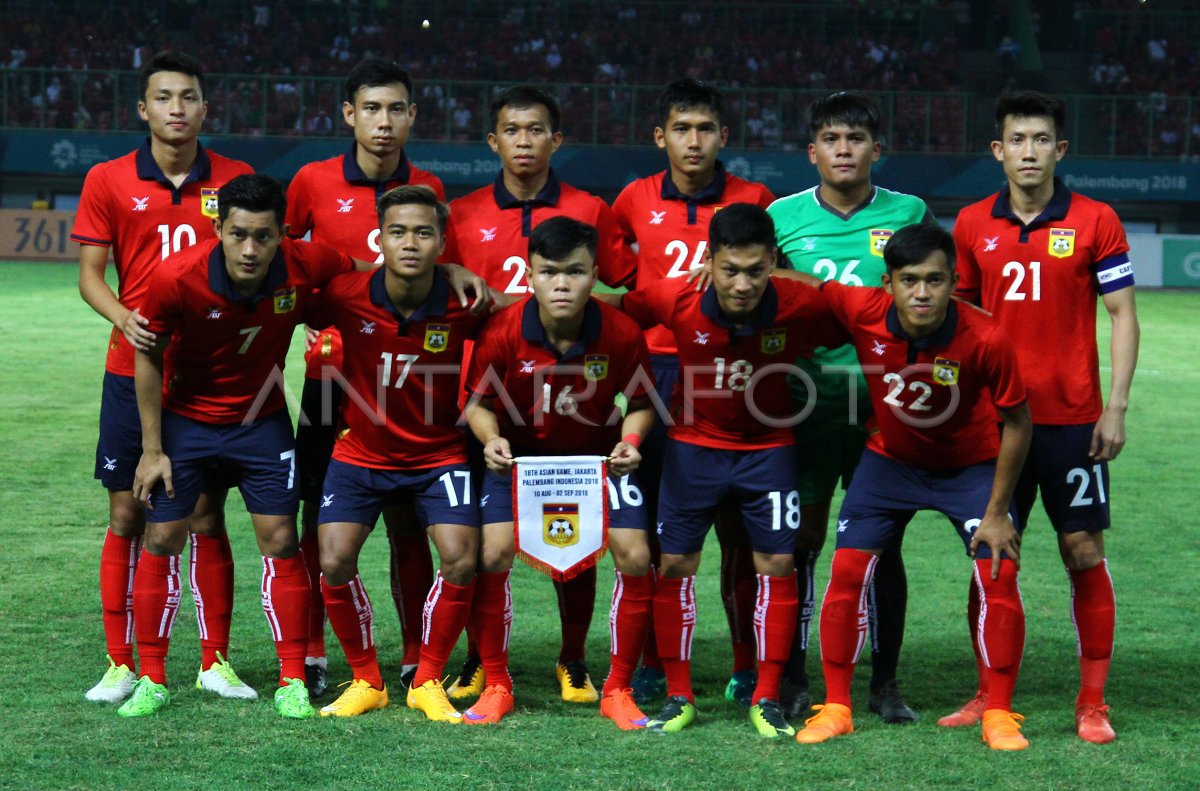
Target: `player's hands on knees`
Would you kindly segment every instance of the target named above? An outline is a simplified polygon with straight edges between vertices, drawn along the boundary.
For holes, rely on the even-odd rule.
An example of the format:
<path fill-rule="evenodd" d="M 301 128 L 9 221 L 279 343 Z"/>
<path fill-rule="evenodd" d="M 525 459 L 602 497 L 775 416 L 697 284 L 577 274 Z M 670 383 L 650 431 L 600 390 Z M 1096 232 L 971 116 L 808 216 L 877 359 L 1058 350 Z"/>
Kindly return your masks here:
<path fill-rule="evenodd" d="M 150 321 L 140 314 L 137 308 L 128 313 L 120 328 L 130 345 L 136 349 L 144 352 L 149 351 L 153 348 L 156 341 L 156 334 L 146 329 Z"/>
<path fill-rule="evenodd" d="M 998 515 L 986 514 L 974 532 L 970 546 L 971 555 L 973 559 L 980 544 L 986 544 L 992 552 L 992 579 L 998 579 L 1002 552 L 1019 568 L 1020 543 L 1021 537 L 1009 515 L 1006 513 Z"/>
<path fill-rule="evenodd" d="M 140 502 L 147 511 L 153 510 L 153 506 L 150 502 L 150 496 L 156 484 L 161 480 L 168 498 L 174 498 L 174 493 L 171 460 L 163 453 L 146 452 L 142 455 L 136 470 L 132 492 L 133 496 Z"/>
<path fill-rule="evenodd" d="M 636 470 L 642 458 L 638 449 L 628 442 L 620 441 L 614 448 L 610 454 L 607 461 L 609 471 L 618 477 L 622 477 Z"/>
<path fill-rule="evenodd" d="M 499 473 L 509 472 L 513 465 L 513 458 L 508 440 L 502 437 L 494 437 L 486 443 L 483 450 L 485 463 L 490 470 Z"/>
<path fill-rule="evenodd" d="M 1102 414 L 1093 431 L 1089 453 L 1090 458 L 1095 461 L 1109 461 L 1115 459 L 1121 451 L 1125 443 L 1125 415 L 1123 411 L 1118 409 L 1106 409 Z"/>

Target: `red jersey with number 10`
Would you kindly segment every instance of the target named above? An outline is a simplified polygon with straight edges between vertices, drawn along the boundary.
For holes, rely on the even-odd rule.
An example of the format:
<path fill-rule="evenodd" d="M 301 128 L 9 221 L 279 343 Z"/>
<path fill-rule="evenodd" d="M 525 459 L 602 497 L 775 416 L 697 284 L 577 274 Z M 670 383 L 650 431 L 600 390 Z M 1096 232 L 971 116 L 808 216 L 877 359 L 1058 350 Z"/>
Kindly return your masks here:
<path fill-rule="evenodd" d="M 224 157 L 198 145 L 196 163 L 179 188 L 170 183 L 154 159 L 148 137 L 138 149 L 122 157 L 92 166 L 85 179 L 71 239 L 79 244 L 111 248 L 118 279 L 117 299 L 128 309 L 138 309 L 145 299 L 151 276 L 166 257 L 214 237 L 212 222 L 217 216 L 217 190 L 236 176 L 254 172 L 246 163 Z M 113 326 L 105 370 L 128 378 L 134 376 L 134 351 L 119 328 Z"/>
<path fill-rule="evenodd" d="M 219 238 L 174 255 L 154 273 L 143 308 L 151 332 L 174 336 L 166 354 L 163 408 L 206 424 L 229 424 L 267 415 L 285 407 L 282 372 L 295 326 L 301 323 L 314 289 L 322 288 L 338 274 L 354 270 L 351 258 L 323 245 L 283 239 L 257 292 L 249 298 L 235 292 L 229 278 Z"/>
<path fill-rule="evenodd" d="M 1000 451 L 996 409 L 1013 409 L 1027 400 L 1014 351 L 1004 331 L 981 310 L 951 300 L 944 324 L 931 335 L 916 340 L 909 338 L 900 325 L 892 297 L 881 288 L 850 287 L 831 280 L 822 284 L 821 292 L 850 334 L 871 395 L 872 415 L 867 424 L 869 449 L 920 469 L 939 470 L 957 469 L 995 459 Z"/>
<path fill-rule="evenodd" d="M 958 256 L 959 294 L 990 312 L 1012 340 L 1029 393 L 1029 407 L 1034 424 L 1075 425 L 1098 421 L 1103 409 L 1096 337 L 1096 296 L 1135 285 L 1125 233 L 1115 212 L 1106 204 L 1072 193 L 1056 178 L 1054 195 L 1042 214 L 1026 226 L 1012 213 L 1007 190 L 961 210 L 953 229 Z"/>
<path fill-rule="evenodd" d="M 776 198 L 764 185 L 728 174 L 718 161 L 714 180 L 695 196 L 685 195 L 675 185 L 668 171 L 636 180 L 625 187 L 613 204 L 613 210 L 627 242 L 638 244 L 636 288 L 644 288 L 661 279 L 683 277 L 692 269 L 702 265 L 707 247 L 709 225 L 713 215 L 725 206 L 734 203 L 750 203 L 766 209 Z M 677 351 L 671 332 L 662 326 L 646 331 L 650 354 L 675 355 Z"/>

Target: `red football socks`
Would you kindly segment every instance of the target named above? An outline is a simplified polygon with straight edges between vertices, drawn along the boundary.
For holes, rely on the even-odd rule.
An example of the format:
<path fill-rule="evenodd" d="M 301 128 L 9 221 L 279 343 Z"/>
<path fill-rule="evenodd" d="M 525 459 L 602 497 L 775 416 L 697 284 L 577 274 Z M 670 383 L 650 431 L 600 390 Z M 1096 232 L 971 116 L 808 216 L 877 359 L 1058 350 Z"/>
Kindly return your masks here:
<path fill-rule="evenodd" d="M 394 531 L 389 529 L 388 534 L 391 550 L 391 594 L 400 620 L 403 643 L 403 665 L 414 665 L 418 663 L 421 651 L 421 637 L 423 610 L 427 595 L 434 581 L 434 568 L 429 539 L 424 531 L 413 525 Z"/>
<path fill-rule="evenodd" d="M 695 575 L 683 578 L 658 577 L 653 600 L 653 613 L 657 646 L 666 676 L 669 696 L 682 696 L 694 702 L 694 696 L 690 681 L 690 660 L 692 641 L 696 623 Z"/>
<path fill-rule="evenodd" d="M 780 680 L 789 655 L 796 625 L 799 602 L 795 573 L 779 577 L 757 575 L 757 601 L 754 610 L 754 624 L 757 646 L 758 674 L 756 687 L 752 697 L 753 703 L 765 698 L 778 700 Z"/>
<path fill-rule="evenodd" d="M 1104 702 L 1104 693 L 1114 645 L 1115 615 L 1115 597 L 1107 561 L 1086 570 L 1067 570 L 1071 583 L 1072 618 L 1077 632 L 1080 661 L 1081 683 L 1076 705 L 1093 704 L 1101 706 Z"/>
<path fill-rule="evenodd" d="M 120 537 L 110 529 L 106 533 L 102 548 L 100 570 L 100 594 L 104 629 L 107 651 L 115 664 L 135 668 L 133 654 L 134 640 L 133 593 L 135 572 L 141 548 L 141 537 Z"/>
<path fill-rule="evenodd" d="M 967 608 L 968 627 L 971 639 L 971 643 L 977 668 L 978 685 L 977 689 L 984 694 L 985 700 L 988 689 L 988 674 L 979 640 L 980 607 L 981 597 L 978 582 L 974 573 L 972 573 L 969 589 Z"/>
<path fill-rule="evenodd" d="M 346 584 L 339 586 L 331 586 L 321 577 L 321 591 L 332 628 L 342 647 L 355 679 L 364 679 L 376 689 L 383 690 L 383 682 L 373 638 L 373 607 L 359 574 Z"/>
<path fill-rule="evenodd" d="M 855 666 L 865 643 L 867 632 L 867 592 L 871 577 L 878 560 L 876 556 L 856 549 L 844 548 L 835 550 L 830 581 L 822 606 L 819 630 L 823 669 L 826 685 L 826 702 L 851 706 L 850 688 Z"/>
<path fill-rule="evenodd" d="M 610 672 L 604 683 L 603 694 L 630 687 L 633 673 L 642 654 L 648 631 L 653 603 L 655 583 L 653 573 L 637 576 L 616 571 L 609 620 L 611 646 L 610 651 Z"/>
<path fill-rule="evenodd" d="M 597 581 L 597 570 L 593 567 L 566 581 L 554 583 L 558 601 L 561 626 L 562 641 L 558 662 L 581 661 L 585 660 L 585 644 L 594 609 Z"/>
<path fill-rule="evenodd" d="M 201 670 L 207 670 L 216 662 L 218 651 L 228 659 L 234 583 L 234 562 L 227 532 L 214 536 L 190 533 L 191 553 L 190 557 L 189 582 L 195 606 L 202 653 Z"/>
<path fill-rule="evenodd" d="M 309 577 L 310 585 L 310 597 L 309 620 L 307 635 L 306 657 L 318 658 L 326 656 L 324 632 L 326 613 L 323 600 L 318 537 L 316 527 L 302 532 L 300 540 L 300 548 Z"/>
<path fill-rule="evenodd" d="M 262 595 L 262 607 L 272 634 L 280 664 L 280 685 L 284 685 L 284 679 L 305 679 L 304 664 L 308 630 L 309 608 L 311 592 L 308 574 L 302 556 L 298 553 L 290 558 L 263 558 Z"/>
<path fill-rule="evenodd" d="M 166 684 L 165 663 L 169 646 L 171 633 L 180 602 L 181 588 L 180 555 L 156 556 L 142 549 L 133 583 L 133 610 L 138 652 L 141 663 L 141 674 L 158 684 Z"/>
<path fill-rule="evenodd" d="M 420 686 L 428 681 L 440 678 L 455 643 L 462 632 L 470 612 L 476 581 L 472 580 L 467 586 L 454 585 L 445 580 L 439 571 L 427 596 L 424 608 L 421 651 L 419 663 L 411 685 Z"/>
<path fill-rule="evenodd" d="M 513 616 L 510 582 L 511 570 L 491 573 L 481 572 L 477 575 L 470 616 L 470 621 L 476 634 L 476 645 L 488 685 L 497 685 L 512 691 L 512 681 L 508 671 L 508 652 Z"/>
<path fill-rule="evenodd" d="M 1011 710 L 1011 698 L 1019 672 L 1025 640 L 1025 618 L 1017 580 L 1017 568 L 1011 560 L 1001 560 L 999 579 L 993 580 L 991 576 L 992 558 L 975 560 L 975 575 L 981 589 L 979 631 L 979 642 L 987 668 L 988 682 L 987 709 Z"/>

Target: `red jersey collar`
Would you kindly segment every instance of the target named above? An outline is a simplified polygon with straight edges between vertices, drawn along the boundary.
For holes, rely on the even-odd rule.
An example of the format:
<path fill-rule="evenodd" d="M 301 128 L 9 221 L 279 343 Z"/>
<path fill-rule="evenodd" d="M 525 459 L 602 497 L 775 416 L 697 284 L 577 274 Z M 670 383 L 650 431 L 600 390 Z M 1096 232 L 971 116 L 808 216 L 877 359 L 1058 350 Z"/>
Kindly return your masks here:
<path fill-rule="evenodd" d="M 1055 177 L 1053 181 L 1054 191 L 1050 201 L 1042 212 L 1028 226 L 1033 226 L 1043 222 L 1065 219 L 1069 211 L 1072 193 L 1059 178 Z M 1014 214 L 1011 207 L 1009 190 L 1006 188 L 998 193 L 991 212 L 993 218 L 1006 218 L 1022 226 L 1022 221 Z"/>
<path fill-rule="evenodd" d="M 276 289 L 288 280 L 288 272 L 282 243 L 268 267 L 267 274 L 255 293 L 247 298 L 235 290 L 226 270 L 226 260 L 220 240 L 209 254 L 208 263 L 209 288 L 216 294 L 224 297 L 232 302 L 247 303 L 252 306 L 264 299 L 271 297 Z"/>
<path fill-rule="evenodd" d="M 602 317 L 600 308 L 594 299 L 589 299 L 584 308 L 584 316 L 578 341 L 564 353 L 559 353 L 556 347 L 547 340 L 544 327 L 540 320 L 538 303 L 534 297 L 529 296 L 522 310 L 521 333 L 524 340 L 530 343 L 539 345 L 554 354 L 561 363 L 583 355 L 587 345 L 598 340 L 602 329 Z"/>
<path fill-rule="evenodd" d="M 914 351 L 924 351 L 931 348 L 948 346 L 956 333 L 959 316 L 957 305 L 953 299 L 949 303 L 945 320 L 942 325 L 929 335 L 918 339 L 911 338 L 903 329 L 899 321 L 897 310 L 893 300 L 886 313 L 886 327 L 892 335 L 908 343 L 910 363 L 915 359 Z"/>
<path fill-rule="evenodd" d="M 150 138 L 148 136 L 137 149 L 135 159 L 137 177 L 142 180 L 150 180 L 159 182 L 169 187 L 173 190 L 178 190 L 187 184 L 196 181 L 209 179 L 211 172 L 211 162 L 204 146 L 198 142 L 196 159 L 188 175 L 178 188 L 167 178 L 153 157 Z"/>
<path fill-rule="evenodd" d="M 434 268 L 432 288 L 425 299 L 409 317 L 405 318 L 396 307 L 386 292 L 384 267 L 381 267 L 369 277 L 369 295 L 373 304 L 386 310 L 394 317 L 400 326 L 399 335 L 406 335 L 408 324 L 434 316 L 444 316 L 448 310 L 449 290 L 448 280 L 439 266 Z"/>
<path fill-rule="evenodd" d="M 715 287 L 711 284 L 701 297 L 700 306 L 701 313 L 709 318 L 717 325 L 733 331 L 734 336 L 752 335 L 761 329 L 773 326 L 778 310 L 778 293 L 773 283 L 768 281 L 767 287 L 751 319 L 735 330 L 735 324 L 727 318 L 720 308 Z"/>
<path fill-rule="evenodd" d="M 530 206 L 534 205 L 555 206 L 559 200 L 561 192 L 561 183 L 553 168 L 549 168 L 548 181 L 535 197 L 527 201 L 518 199 L 505 187 L 503 178 L 504 174 L 502 170 L 498 173 L 493 186 L 494 198 L 500 210 L 518 206 Z"/>
<path fill-rule="evenodd" d="M 405 152 L 401 150 L 397 168 L 391 175 L 381 181 L 376 181 L 367 177 L 358 164 L 356 159 L 357 143 L 355 142 L 343 157 L 343 175 L 347 183 L 374 186 L 377 191 L 383 191 L 387 184 L 394 182 L 407 184 L 410 178 L 411 170 Z"/>
<path fill-rule="evenodd" d="M 665 200 L 678 200 L 690 203 L 714 203 L 720 201 L 723 196 L 726 184 L 726 172 L 722 163 L 718 160 L 715 165 L 714 176 L 712 181 L 694 196 L 690 196 L 680 191 L 672 180 L 670 167 L 664 171 L 660 197 Z"/>

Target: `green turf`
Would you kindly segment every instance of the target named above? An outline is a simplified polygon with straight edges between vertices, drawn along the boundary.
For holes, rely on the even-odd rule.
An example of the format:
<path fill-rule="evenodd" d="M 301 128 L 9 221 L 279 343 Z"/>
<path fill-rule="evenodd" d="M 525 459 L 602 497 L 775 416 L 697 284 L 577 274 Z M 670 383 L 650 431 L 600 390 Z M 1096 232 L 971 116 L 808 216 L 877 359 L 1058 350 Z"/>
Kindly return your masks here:
<path fill-rule="evenodd" d="M 974 673 L 963 615 L 968 567 L 953 531 L 938 517 L 922 516 L 911 526 L 905 550 L 911 593 L 901 676 L 908 699 L 924 716 L 917 726 L 884 726 L 860 705 L 857 734 L 819 747 L 758 741 L 743 711 L 721 698 L 730 657 L 710 551 L 702 572 L 695 669 L 700 720 L 685 733 L 671 738 L 619 732 L 591 708 L 562 704 L 553 693 L 558 621 L 549 582 L 523 566 L 514 575 L 513 664 L 518 696 L 517 711 L 499 728 L 473 729 L 432 724 L 404 707 L 398 689 L 389 708 L 351 721 L 281 722 L 268 702 L 276 663 L 258 601 L 259 561 L 241 501 L 230 497 L 230 525 L 238 566 L 232 660 L 241 676 L 265 694 L 258 702 L 217 701 L 191 687 L 200 655 L 189 597 L 177 622 L 169 667 L 172 702 L 166 713 L 140 721 L 122 721 L 109 706 L 85 703 L 81 694 L 102 674 L 103 642 L 96 580 L 106 509 L 103 490 L 90 478 L 107 326 L 77 297 L 73 266 L 0 263 L 0 328 L 5 366 L 0 393 L 4 448 L 0 460 L 0 645 L 6 670 L 0 711 L 0 788 L 464 788 L 730 789 L 811 788 L 1197 788 L 1200 716 L 1192 693 L 1200 660 L 1196 598 L 1197 532 L 1188 515 L 1197 503 L 1190 487 L 1200 478 L 1200 420 L 1190 396 L 1200 383 L 1194 351 L 1200 294 L 1139 293 L 1144 342 L 1129 418 L 1129 445 L 1113 469 L 1114 529 L 1107 539 L 1119 602 L 1117 652 L 1109 690 L 1119 741 L 1103 748 L 1080 743 L 1072 733 L 1072 708 L 1077 672 L 1065 579 L 1046 520 L 1038 514 L 1026 536 L 1022 585 L 1029 623 L 1024 668 L 1015 699 L 1032 746 L 1021 754 L 993 754 L 980 743 L 977 730 L 943 731 L 933 721 L 971 693 Z M 398 627 L 387 596 L 385 544 L 380 535 L 366 545 L 363 576 L 375 599 L 381 656 L 390 682 L 398 675 Z M 595 681 L 606 672 L 607 632 L 605 621 L 610 562 L 605 560 L 589 649 Z M 331 637 L 331 679 L 348 680 L 346 664 Z M 867 667 L 857 673 L 856 699 L 864 704 Z M 301 371 L 295 353 L 288 380 L 297 384 Z M 820 562 L 823 583 L 828 571 L 828 553 Z"/>

